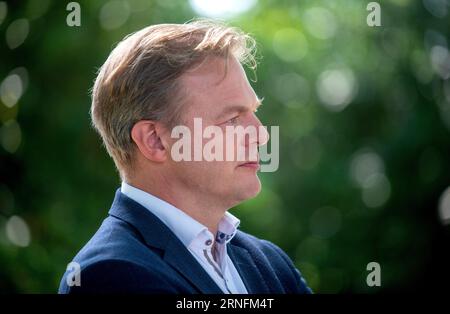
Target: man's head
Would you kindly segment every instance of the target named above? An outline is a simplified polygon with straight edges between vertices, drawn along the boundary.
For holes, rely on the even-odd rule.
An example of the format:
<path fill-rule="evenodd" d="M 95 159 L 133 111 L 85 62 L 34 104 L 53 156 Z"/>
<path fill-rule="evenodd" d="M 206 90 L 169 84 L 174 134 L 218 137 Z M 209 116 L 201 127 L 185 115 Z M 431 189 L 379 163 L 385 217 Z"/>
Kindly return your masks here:
<path fill-rule="evenodd" d="M 174 161 L 171 155 L 171 148 L 176 140 L 171 137 L 172 127 L 181 124 L 194 131 L 194 118 L 201 118 L 203 129 L 213 124 L 225 130 L 226 126 L 236 125 L 260 127 L 260 123 L 254 113 L 260 101 L 249 84 L 241 63 L 255 65 L 253 53 L 255 44 L 252 38 L 238 30 L 221 24 L 203 21 L 184 24 L 165 24 L 148 27 L 127 37 L 115 48 L 101 68 L 94 86 L 91 113 L 94 125 L 100 134 L 109 153 L 114 161 L 123 180 L 131 180 L 137 178 L 154 177 L 153 182 L 159 182 L 177 190 L 191 191 L 208 198 L 213 202 L 220 200 L 228 207 L 259 193 L 260 184 L 254 167 L 242 166 L 243 161 Z M 251 139 L 246 138 L 242 141 L 237 140 L 235 145 L 249 146 Z M 257 145 L 265 144 L 268 138 L 265 131 L 258 141 Z"/>

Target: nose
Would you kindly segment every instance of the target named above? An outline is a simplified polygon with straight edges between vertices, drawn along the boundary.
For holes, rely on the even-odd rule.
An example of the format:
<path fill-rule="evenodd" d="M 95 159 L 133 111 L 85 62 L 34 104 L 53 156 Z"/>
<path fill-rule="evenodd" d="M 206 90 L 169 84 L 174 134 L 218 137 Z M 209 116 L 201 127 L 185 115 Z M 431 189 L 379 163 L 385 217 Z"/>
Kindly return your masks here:
<path fill-rule="evenodd" d="M 252 125 L 254 125 L 257 131 L 257 138 L 255 139 L 258 146 L 262 146 L 266 144 L 269 140 L 270 137 L 266 127 L 264 127 L 258 117 L 254 114 L 253 115 L 253 121 Z"/>

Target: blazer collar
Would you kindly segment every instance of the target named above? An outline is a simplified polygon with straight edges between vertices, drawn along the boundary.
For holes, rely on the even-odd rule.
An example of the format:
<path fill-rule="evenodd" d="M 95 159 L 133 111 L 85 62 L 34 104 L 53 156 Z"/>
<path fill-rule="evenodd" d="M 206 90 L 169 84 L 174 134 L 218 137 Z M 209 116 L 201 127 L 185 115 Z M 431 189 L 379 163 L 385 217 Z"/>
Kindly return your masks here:
<path fill-rule="evenodd" d="M 249 294 L 266 294 L 271 292 L 264 279 L 259 269 L 254 262 L 248 250 L 235 244 L 240 241 L 241 235 L 239 231 L 232 241 L 228 245 L 228 254 L 233 263 L 241 277 L 246 287 Z"/>
<path fill-rule="evenodd" d="M 136 228 L 142 236 L 147 245 L 164 251 L 163 259 L 198 289 L 202 293 L 214 293 L 218 294 L 223 293 L 214 281 L 196 260 L 184 245 L 166 225 L 157 217 L 144 207 L 126 196 L 118 188 L 113 203 L 108 214 L 127 222 Z"/>

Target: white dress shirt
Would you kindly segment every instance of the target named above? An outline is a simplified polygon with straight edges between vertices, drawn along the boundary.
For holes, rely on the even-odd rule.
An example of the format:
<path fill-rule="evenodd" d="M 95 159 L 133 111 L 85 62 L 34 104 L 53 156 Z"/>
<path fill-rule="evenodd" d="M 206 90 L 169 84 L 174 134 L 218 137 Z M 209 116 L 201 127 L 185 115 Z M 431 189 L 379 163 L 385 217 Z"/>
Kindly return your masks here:
<path fill-rule="evenodd" d="M 161 220 L 181 241 L 215 282 L 220 287 L 224 293 L 243 294 L 248 294 L 247 290 L 236 268 L 227 253 L 227 244 L 234 236 L 239 225 L 240 220 L 227 211 L 221 221 L 219 222 L 216 237 L 209 231 L 207 227 L 194 219 L 181 210 L 161 199 L 155 196 L 134 187 L 122 181 L 121 192 L 149 210 Z M 214 253 L 211 251 L 215 240 L 216 241 Z"/>

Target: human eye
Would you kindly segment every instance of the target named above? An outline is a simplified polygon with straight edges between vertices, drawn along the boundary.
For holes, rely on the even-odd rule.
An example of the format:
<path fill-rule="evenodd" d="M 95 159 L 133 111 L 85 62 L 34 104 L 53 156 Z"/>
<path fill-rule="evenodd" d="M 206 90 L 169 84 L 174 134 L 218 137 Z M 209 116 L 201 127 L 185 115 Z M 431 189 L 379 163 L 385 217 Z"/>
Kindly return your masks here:
<path fill-rule="evenodd" d="M 233 125 L 237 124 L 239 117 L 240 116 L 236 116 L 226 121 L 225 124 L 229 125 Z"/>

